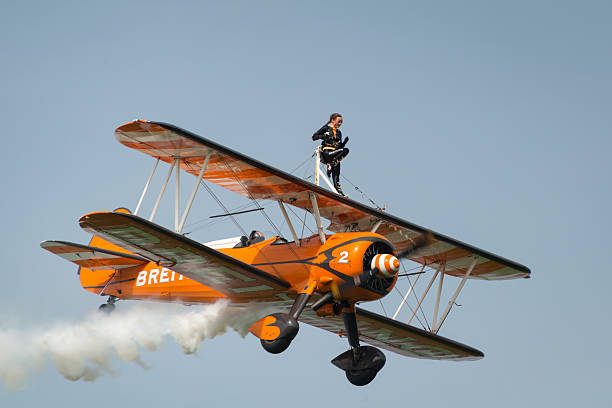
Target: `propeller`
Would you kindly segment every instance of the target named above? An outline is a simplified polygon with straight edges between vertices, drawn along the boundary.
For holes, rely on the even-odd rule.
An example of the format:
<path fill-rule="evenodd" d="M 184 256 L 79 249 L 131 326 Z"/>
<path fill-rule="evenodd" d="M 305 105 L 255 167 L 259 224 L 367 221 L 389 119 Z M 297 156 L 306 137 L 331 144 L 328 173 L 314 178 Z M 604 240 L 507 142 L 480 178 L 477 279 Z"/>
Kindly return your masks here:
<path fill-rule="evenodd" d="M 410 240 L 410 242 L 406 248 L 398 254 L 397 258 L 406 258 L 410 255 L 415 251 L 432 243 L 435 242 L 434 236 L 431 231 L 427 231 L 423 233 Z"/>

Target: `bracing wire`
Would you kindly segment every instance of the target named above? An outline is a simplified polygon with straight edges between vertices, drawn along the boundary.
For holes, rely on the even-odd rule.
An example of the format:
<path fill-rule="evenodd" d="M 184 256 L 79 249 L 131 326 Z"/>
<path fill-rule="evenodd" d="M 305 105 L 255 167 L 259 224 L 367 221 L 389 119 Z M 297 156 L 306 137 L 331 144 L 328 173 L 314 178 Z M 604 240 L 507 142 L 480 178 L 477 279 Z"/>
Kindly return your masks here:
<path fill-rule="evenodd" d="M 415 314 L 416 319 L 424 330 L 428 330 L 424 324 L 421 321 L 418 315 Z M 399 294 L 402 299 L 403 299 L 404 296 L 400 290 L 396 287 L 393 288 L 399 293 Z M 412 314 L 414 311 L 414 309 L 406 302 L 407 303 L 404 303 L 410 310 Z"/>
<path fill-rule="evenodd" d="M 237 183 L 242 187 L 250 199 L 250 203 L 238 207 L 232 211 L 242 209 L 254 204 L 257 209 L 261 209 L 262 214 L 275 231 L 278 236 L 282 235 L 280 230 L 270 218 L 263 208 L 240 179 L 225 158 L 221 156 L 225 166 L 232 174 Z M 245 230 L 206 183 L 202 179 L 201 183 L 212 197 L 226 214 L 230 217 L 232 221 L 243 234 L 247 235 Z M 361 194 L 363 198 L 380 210 L 384 210 L 349 179 L 343 174 L 343 178 L 350 184 Z M 423 328 L 429 328 L 429 324 L 423 311 L 423 307 L 419 307 L 422 316 L 425 321 L 425 325 L 415 313 L 416 319 Z M 305 227 L 314 235 L 314 233 L 306 224 L 306 220 L 308 211 L 306 208 L 302 224 L 301 236 L 303 239 Z M 295 172 L 305 165 L 311 158 L 311 156 L 297 166 L 291 173 Z M 213 224 L 221 220 L 216 220 L 196 228 L 199 229 L 205 226 Z M 380 301 L 381 307 L 386 317 L 387 313 L 384 304 Z M 300 218 L 289 205 L 290 210 L 296 217 Z M 406 274 L 408 271 L 402 263 L 403 270 Z M 415 312 L 413 308 L 407 304 L 411 312 Z M 412 285 L 411 278 L 407 276 L 408 282 Z M 197 222 L 191 225 L 196 225 L 204 220 Z M 396 289 L 401 296 L 401 291 L 397 288 Z M 409 270 L 420 268 L 418 266 Z M 412 294 L 416 297 L 415 290 Z M 284 226 L 284 222 L 281 227 Z"/>
<path fill-rule="evenodd" d="M 406 274 L 410 274 L 411 271 L 419 270 L 423 267 L 420 265 L 418 265 L 414 267 L 408 269 L 404 267 L 404 270 L 405 274 L 401 274 L 405 276 L 400 276 L 400 278 L 407 278 Z"/>
<path fill-rule="evenodd" d="M 359 192 L 362 196 L 363 199 L 368 201 L 377 209 L 382 211 L 386 209 L 387 208 L 379 206 L 376 202 L 364 193 L 358 186 L 351 182 L 351 180 L 347 178 L 344 174 L 340 174 L 347 182 L 353 186 L 355 190 Z"/>
<path fill-rule="evenodd" d="M 193 228 L 189 230 L 189 234 L 194 232 L 202 229 L 208 227 L 218 224 L 226 220 L 225 218 L 218 218 L 211 220 L 208 217 L 203 219 L 199 220 L 187 225 L 185 229 Z M 240 205 L 229 210 L 233 213 L 245 209 L 253 204 L 249 201 L 248 203 Z"/>
<path fill-rule="evenodd" d="M 388 315 L 385 308 L 383 303 L 382 300 L 379 299 L 379 302 L 385 316 L 386 317 L 388 317 Z"/>
<path fill-rule="evenodd" d="M 294 169 L 288 173 L 292 174 L 294 173 L 308 162 L 311 160 L 314 155 L 313 153 L 313 155 L 307 158 L 300 164 Z"/>
<path fill-rule="evenodd" d="M 221 201 L 210 188 L 203 179 L 199 182 L 208 192 L 211 196 L 217 203 L 220 207 L 231 219 L 236 226 L 242 233 L 242 234 L 246 236 L 248 235 L 244 229 L 236 219 Z M 190 167 L 193 170 L 191 163 L 185 161 L 186 165 Z"/>
<path fill-rule="evenodd" d="M 256 206 L 258 208 L 263 209 L 260 211 L 268 222 L 273 228 L 276 232 L 277 236 L 282 236 L 282 234 L 278 227 L 275 225 L 263 208 L 255 198 L 250 191 L 244 184 L 237 175 L 234 170 L 223 155 L 221 157 L 225 166 L 232 174 L 237 183 L 242 187 L 248 196 Z M 296 259 L 300 259 L 293 247 L 289 246 L 289 248 L 295 257 Z M 301 264 L 306 271 L 309 271 L 305 264 Z M 262 251 L 262 255 L 269 261 L 264 253 Z M 276 271 L 274 265 L 270 266 Z"/>
<path fill-rule="evenodd" d="M 426 323 L 428 328 L 430 327 L 422 307 L 422 303 L 419 307 L 421 314 Z M 414 289 L 412 292 L 412 293 L 418 305 L 418 298 Z M 400 262 L 405 273 L 408 273 L 403 263 Z M 412 286 L 412 283 L 409 276 L 407 277 L 410 285 Z M 415 316 L 418 320 L 418 317 L 415 312 Z M 417 267 L 420 268 L 420 267 L 421 266 Z"/>
<path fill-rule="evenodd" d="M 309 230 L 311 234 L 315 234 L 315 232 L 308 227 L 305 222 L 308 211 L 304 210 L 305 211 L 304 222 L 303 220 L 302 236 L 299 238 L 303 238 L 303 235 L 304 227 Z M 300 218 L 291 207 L 288 206 L 287 208 L 299 219 Z"/>
<path fill-rule="evenodd" d="M 308 228 L 314 235 L 314 232 L 307 227 L 306 226 L 306 220 L 308 212 L 307 207 L 304 212 L 304 218 L 302 222 L 302 228 L 301 233 L 300 235 L 302 239 L 304 236 L 304 229 L 305 227 Z"/>
<path fill-rule="evenodd" d="M 241 186 L 258 209 L 262 209 L 261 212 L 268 222 L 275 230 L 278 236 L 282 235 L 280 231 L 272 221 L 256 199 L 253 196 L 248 188 L 244 184 L 236 174 L 234 170 L 227 161 L 223 155 L 221 157 L 225 166 L 232 174 L 237 183 Z"/>
<path fill-rule="evenodd" d="M 223 210 L 242 233 L 243 235 L 248 236 L 247 232 L 244 229 L 233 215 L 230 214 L 230 212 L 221 201 L 210 188 L 207 184 L 202 181 L 201 183 L 206 189 L 213 198 L 218 204 L 221 208 Z"/>

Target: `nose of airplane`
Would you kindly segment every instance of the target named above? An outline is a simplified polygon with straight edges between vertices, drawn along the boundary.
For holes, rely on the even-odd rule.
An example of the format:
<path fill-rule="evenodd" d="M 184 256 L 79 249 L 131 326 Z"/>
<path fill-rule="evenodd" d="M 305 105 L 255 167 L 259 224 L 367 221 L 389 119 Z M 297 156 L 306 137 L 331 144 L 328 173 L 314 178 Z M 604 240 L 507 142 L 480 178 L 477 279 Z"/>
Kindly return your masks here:
<path fill-rule="evenodd" d="M 393 277 L 399 270 L 400 265 L 399 261 L 396 257 L 391 254 L 378 254 L 372 259 L 371 264 L 371 270 L 378 270 L 381 275 L 387 278 Z"/>

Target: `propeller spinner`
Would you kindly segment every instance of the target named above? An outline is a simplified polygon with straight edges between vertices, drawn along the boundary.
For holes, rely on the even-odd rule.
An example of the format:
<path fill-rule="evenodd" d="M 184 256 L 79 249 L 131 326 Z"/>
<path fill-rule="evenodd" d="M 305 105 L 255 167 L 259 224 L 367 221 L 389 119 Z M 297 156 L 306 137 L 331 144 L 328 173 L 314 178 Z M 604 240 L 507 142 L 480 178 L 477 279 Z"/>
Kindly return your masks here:
<path fill-rule="evenodd" d="M 387 278 L 392 278 L 399 270 L 400 265 L 399 261 L 396 257 L 391 254 L 377 254 L 372 258 L 371 265 L 371 270 L 376 270 L 383 276 Z"/>

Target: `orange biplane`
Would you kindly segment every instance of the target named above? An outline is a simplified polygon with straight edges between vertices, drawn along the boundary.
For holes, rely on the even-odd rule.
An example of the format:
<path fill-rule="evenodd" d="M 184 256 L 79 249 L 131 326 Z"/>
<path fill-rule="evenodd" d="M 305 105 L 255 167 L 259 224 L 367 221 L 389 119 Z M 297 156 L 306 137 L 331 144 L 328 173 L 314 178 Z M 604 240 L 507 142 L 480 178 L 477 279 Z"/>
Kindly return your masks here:
<path fill-rule="evenodd" d="M 119 142 L 157 159 L 134 213 L 122 208 L 111 212 L 95 212 L 80 217 L 80 227 L 94 235 L 89 245 L 46 240 L 41 247 L 78 265 L 81 285 L 89 291 L 109 298 L 100 310 L 112 311 L 118 299 L 167 301 L 200 304 L 227 298 L 234 307 L 256 302 L 266 304 L 277 311 L 253 323 L 250 329 L 268 352 L 277 353 L 284 351 L 299 332 L 299 321 L 348 337 L 351 349 L 335 358 L 332 363 L 343 370 L 351 384 L 362 385 L 370 383 L 385 363 L 385 355 L 376 346 L 405 356 L 439 360 L 476 360 L 485 356 L 480 351 L 437 334 L 467 279 L 499 280 L 530 277 L 530 271 L 527 267 L 429 230 L 343 196 L 318 186 L 319 178 L 327 180 L 316 163 L 314 184 L 272 167 L 211 141 L 169 124 L 137 120 L 121 126 L 114 132 Z M 182 231 L 198 188 L 204 179 L 250 199 L 260 209 L 259 200 L 275 200 L 294 239 L 290 241 L 279 235 L 266 239 L 258 232 L 203 244 L 185 236 Z M 399 277 L 400 259 L 419 263 L 421 269 L 392 319 L 355 306 L 359 303 L 381 299 L 393 289 Z M 171 230 L 152 222 L 172 173 L 176 167 L 175 229 Z M 171 165 L 150 217 L 146 219 L 137 215 L 160 160 Z M 394 320 L 426 267 L 435 272 L 407 323 Z M 432 326 L 428 331 L 409 325 L 438 276 L 439 284 Z M 306 211 L 315 217 L 316 234 L 299 238 L 286 210 L 288 206 Z M 179 217 L 179 168 L 198 177 L 183 216 Z M 461 278 L 458 288 L 438 319 L 442 282 L 445 274 Z M 331 222 L 325 229 L 322 223 L 323 218 Z M 360 341 L 373 345 L 363 347 Z"/>

